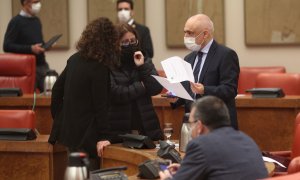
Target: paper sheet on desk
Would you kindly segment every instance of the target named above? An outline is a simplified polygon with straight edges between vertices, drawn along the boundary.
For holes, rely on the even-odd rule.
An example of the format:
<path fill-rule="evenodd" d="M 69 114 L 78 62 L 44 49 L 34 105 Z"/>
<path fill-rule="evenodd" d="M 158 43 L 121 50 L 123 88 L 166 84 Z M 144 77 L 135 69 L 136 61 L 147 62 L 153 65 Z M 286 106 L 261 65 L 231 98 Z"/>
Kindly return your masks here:
<path fill-rule="evenodd" d="M 161 62 L 163 68 L 169 82 L 174 83 L 178 83 L 184 81 L 189 81 L 194 82 L 194 77 L 192 68 L 190 63 L 189 63 L 185 61 L 179 57 L 177 56 L 173 56 L 175 57 L 171 57 Z"/>
<path fill-rule="evenodd" d="M 284 168 L 286 168 L 284 165 L 273 159 L 268 157 L 263 156 L 263 160 L 267 162 L 270 162 L 275 163 Z"/>
<path fill-rule="evenodd" d="M 193 99 L 185 89 L 180 82 L 176 83 L 172 83 L 168 81 L 168 79 L 158 76 L 152 75 L 161 85 L 169 91 L 172 91 L 170 92 L 175 93 L 176 96 L 179 97 L 189 100 L 193 101 Z"/>

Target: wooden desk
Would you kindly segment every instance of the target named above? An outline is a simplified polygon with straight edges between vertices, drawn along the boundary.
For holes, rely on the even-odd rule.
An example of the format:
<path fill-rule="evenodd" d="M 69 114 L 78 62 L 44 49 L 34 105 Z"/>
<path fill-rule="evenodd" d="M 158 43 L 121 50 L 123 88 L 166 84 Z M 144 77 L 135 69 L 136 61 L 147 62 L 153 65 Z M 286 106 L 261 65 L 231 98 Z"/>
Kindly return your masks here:
<path fill-rule="evenodd" d="M 104 151 L 104 154 L 102 158 L 102 163 L 101 167 L 104 168 L 114 167 L 121 166 L 127 166 L 127 170 L 125 172 L 128 176 L 132 176 L 138 174 L 138 165 L 143 162 L 147 160 L 153 160 L 158 158 L 156 155 L 156 149 L 148 150 L 139 150 L 131 149 L 123 147 L 122 146 L 121 144 L 114 144 L 116 145 L 107 146 Z"/>
<path fill-rule="evenodd" d="M 36 104 L 35 108 L 36 118 L 36 127 L 41 134 L 50 134 L 52 125 L 52 118 L 50 110 L 51 99 L 52 98 L 48 96 L 38 95 L 40 94 L 36 95 Z M 0 109 L 32 109 L 34 103 L 33 96 L 34 95 L 30 95 L 26 94 L 20 97 L 0 97 Z"/>
<path fill-rule="evenodd" d="M 288 96 L 284 98 L 264 99 L 254 99 L 249 96 L 243 96 L 236 99 L 239 128 L 254 139 L 259 146 L 263 150 L 271 151 L 282 150 L 287 150 L 291 149 L 292 141 L 294 133 L 294 127 L 295 119 L 297 115 L 300 111 L 300 96 Z"/>
<path fill-rule="evenodd" d="M 128 168 L 125 172 L 129 177 L 130 180 L 138 180 L 137 174 L 139 173 L 138 166 L 139 164 L 144 162 L 147 160 L 152 160 L 160 158 L 156 155 L 158 149 L 131 149 L 124 147 L 120 144 L 115 144 L 113 145 L 107 146 L 104 151 L 102 162 L 102 167 L 105 168 L 121 166 L 127 166 Z M 275 168 L 275 163 L 265 162 L 265 165 L 269 174 L 269 176 L 272 176 Z M 185 153 L 181 153 L 181 157 L 183 158 Z"/>
<path fill-rule="evenodd" d="M 297 113 L 300 112 L 300 96 L 287 96 L 283 98 L 268 98 L 256 99 L 249 96 L 238 96 L 236 99 L 237 113 L 238 121 L 240 130 L 244 132 L 253 138 L 262 150 L 270 151 L 283 150 L 287 150 L 291 148 L 294 129 L 294 123 Z M 159 96 L 152 97 L 152 99 L 162 127 L 165 122 L 169 122 L 173 123 L 174 133 L 170 139 L 179 139 L 181 123 L 184 112 L 184 108 L 182 107 L 172 110 L 167 99 Z"/>
<path fill-rule="evenodd" d="M 298 112 L 300 112 L 300 96 L 287 96 L 283 98 L 265 99 L 254 99 L 250 96 L 238 96 L 236 100 L 239 128 L 253 138 L 262 150 L 272 151 L 281 150 L 286 150 L 290 149 L 293 136 L 294 120 Z M 173 123 L 174 134 L 172 135 L 171 139 L 179 139 L 181 125 L 184 112 L 183 106 L 174 110 L 172 110 L 167 99 L 163 98 L 158 95 L 152 98 L 154 106 L 160 121 L 161 128 L 165 122 L 169 122 Z M 50 134 L 52 123 L 52 119 L 50 111 L 50 97 L 46 96 L 37 95 L 35 112 L 37 117 L 36 126 L 41 134 Z M 33 104 L 33 95 L 25 95 L 21 97 L 0 97 L 0 109 L 31 109 Z"/>
<path fill-rule="evenodd" d="M 64 174 L 67 163 L 67 152 L 65 148 L 59 145 L 53 146 L 47 143 L 48 135 L 40 135 L 36 140 L 28 141 L 8 141 L 0 140 L 0 180 L 26 180 L 30 179 L 37 180 L 59 180 L 64 178 Z"/>

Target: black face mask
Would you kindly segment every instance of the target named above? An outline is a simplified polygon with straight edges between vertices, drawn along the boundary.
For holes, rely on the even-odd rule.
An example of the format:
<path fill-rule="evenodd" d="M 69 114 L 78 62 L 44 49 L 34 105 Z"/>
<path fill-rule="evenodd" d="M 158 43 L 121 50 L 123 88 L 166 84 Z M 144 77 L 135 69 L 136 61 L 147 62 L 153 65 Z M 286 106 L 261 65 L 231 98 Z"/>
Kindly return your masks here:
<path fill-rule="evenodd" d="M 130 45 L 128 46 L 122 46 L 121 49 L 121 64 L 126 66 L 127 65 L 131 66 L 135 66 L 134 59 L 134 54 L 136 51 L 140 51 L 140 50 L 139 46 L 135 45 Z"/>

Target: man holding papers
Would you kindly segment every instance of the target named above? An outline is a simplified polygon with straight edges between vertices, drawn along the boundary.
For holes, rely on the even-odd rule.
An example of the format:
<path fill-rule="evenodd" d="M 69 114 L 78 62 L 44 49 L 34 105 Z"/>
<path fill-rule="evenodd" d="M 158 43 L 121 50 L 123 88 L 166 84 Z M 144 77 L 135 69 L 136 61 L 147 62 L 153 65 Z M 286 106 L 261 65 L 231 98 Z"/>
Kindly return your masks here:
<path fill-rule="evenodd" d="M 226 104 L 229 110 L 231 121 L 231 125 L 236 129 L 238 129 L 237 116 L 236 112 L 235 99 L 237 91 L 239 72 L 240 71 L 238 57 L 235 51 L 217 43 L 213 38 L 214 25 L 213 24 L 209 17 L 203 14 L 198 14 L 189 18 L 186 23 L 184 29 L 184 42 L 187 48 L 193 51 L 185 57 L 185 61 L 191 64 L 195 81 L 190 80 L 190 82 L 186 81 L 182 84 L 193 99 L 197 99 L 207 95 L 212 95 L 221 98 Z M 185 105 L 185 111 L 190 112 L 190 106 L 193 101 L 181 98 L 180 98 L 174 103 L 172 103 L 172 107 L 175 108 L 182 105 Z"/>

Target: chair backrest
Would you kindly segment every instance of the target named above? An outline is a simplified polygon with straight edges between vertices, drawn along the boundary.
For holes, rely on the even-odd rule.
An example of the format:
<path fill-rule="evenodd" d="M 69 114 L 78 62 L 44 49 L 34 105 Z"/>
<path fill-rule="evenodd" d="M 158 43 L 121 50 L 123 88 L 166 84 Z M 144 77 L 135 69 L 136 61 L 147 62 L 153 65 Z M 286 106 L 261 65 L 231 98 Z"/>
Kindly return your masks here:
<path fill-rule="evenodd" d="M 34 111 L 30 110 L 0 110 L 0 128 L 29 128 L 34 129 L 35 127 L 35 115 Z"/>
<path fill-rule="evenodd" d="M 35 56 L 33 55 L 20 54 L 6 53 L 0 53 L 0 87 L 3 88 L 13 88 L 18 87 L 22 89 L 23 93 L 33 93 L 34 91 L 36 72 L 36 63 Z"/>
<path fill-rule="evenodd" d="M 239 94 L 243 94 L 247 93 L 245 91 L 248 89 L 254 88 L 256 83 L 256 76 L 260 73 L 268 72 L 269 73 L 285 73 L 286 71 L 285 67 L 283 66 L 271 66 L 267 67 L 241 67 L 240 70 L 238 85 L 238 92 Z"/>
<path fill-rule="evenodd" d="M 296 118 L 295 123 L 294 137 L 292 147 L 291 154 L 291 158 L 294 158 L 300 156 L 300 114 L 299 112 Z"/>
<path fill-rule="evenodd" d="M 256 83 L 255 87 L 260 88 L 282 88 L 285 94 L 288 95 L 300 95 L 300 74 L 296 73 L 260 73 L 256 78 Z"/>
<path fill-rule="evenodd" d="M 287 169 L 288 174 L 290 174 L 300 172 L 300 156 L 293 158 L 290 163 L 288 167 L 288 171 Z"/>

